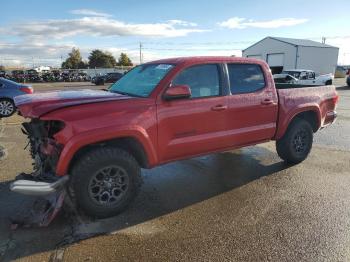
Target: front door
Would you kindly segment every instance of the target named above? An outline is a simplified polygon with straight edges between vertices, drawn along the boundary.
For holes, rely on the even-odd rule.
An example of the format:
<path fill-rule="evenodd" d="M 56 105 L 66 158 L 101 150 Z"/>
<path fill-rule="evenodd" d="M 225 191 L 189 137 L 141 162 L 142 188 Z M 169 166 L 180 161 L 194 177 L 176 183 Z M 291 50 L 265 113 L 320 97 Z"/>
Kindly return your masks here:
<path fill-rule="evenodd" d="M 158 124 L 158 149 L 160 162 L 164 162 L 197 155 L 215 150 L 224 146 L 223 140 L 224 132 L 227 127 L 226 115 L 227 109 L 227 96 L 222 96 L 222 78 L 221 67 L 217 64 L 201 64 L 186 68 L 177 75 L 172 82 L 171 86 L 180 85 L 189 85 L 192 94 L 191 98 L 179 99 L 168 101 L 162 100 L 157 104 Z"/>

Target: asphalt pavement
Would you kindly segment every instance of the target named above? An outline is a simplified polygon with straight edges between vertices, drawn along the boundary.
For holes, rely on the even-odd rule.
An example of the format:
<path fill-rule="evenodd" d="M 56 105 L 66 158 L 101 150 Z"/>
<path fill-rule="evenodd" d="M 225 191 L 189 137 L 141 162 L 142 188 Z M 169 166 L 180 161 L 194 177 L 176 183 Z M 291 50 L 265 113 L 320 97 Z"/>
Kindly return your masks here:
<path fill-rule="evenodd" d="M 84 217 L 72 215 L 69 211 L 63 212 L 48 228 L 20 228 L 13 230 L 10 226 L 11 219 L 28 211 L 32 199 L 9 192 L 8 185 L 20 171 L 31 171 L 31 160 L 25 147 L 26 141 L 20 130 L 21 117 L 16 116 L 0 121 L 0 143 L 5 149 L 0 164 L 0 261 L 8 261 L 16 259 L 23 261 L 350 261 L 350 88 L 342 87 L 346 84 L 342 78 L 337 83 L 340 101 L 337 111 L 339 115 L 335 124 L 315 134 L 313 149 L 308 159 L 299 165 L 287 166 L 278 158 L 273 142 L 228 152 L 210 155 L 172 163 L 149 170 L 143 170 L 144 185 L 132 206 L 124 213 L 114 218 L 92 221 Z M 37 85 L 35 90 L 48 90 L 70 88 L 98 87 L 77 83 L 70 85 Z"/>

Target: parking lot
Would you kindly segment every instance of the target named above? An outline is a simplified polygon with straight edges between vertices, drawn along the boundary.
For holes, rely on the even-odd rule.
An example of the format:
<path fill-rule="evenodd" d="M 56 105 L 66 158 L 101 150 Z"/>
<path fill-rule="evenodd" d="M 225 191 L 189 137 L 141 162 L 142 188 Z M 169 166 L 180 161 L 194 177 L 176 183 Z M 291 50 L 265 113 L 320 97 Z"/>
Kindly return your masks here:
<path fill-rule="evenodd" d="M 9 182 L 20 172 L 31 172 L 31 159 L 25 147 L 27 142 L 20 129 L 23 119 L 18 116 L 0 120 L 0 143 L 4 153 L 0 158 L 0 262 L 18 259 L 27 261 L 217 261 L 350 261 L 350 255 L 350 111 L 350 88 L 345 87 L 345 79 L 335 79 L 340 98 L 337 122 L 332 126 L 318 132 L 315 136 L 313 149 L 308 159 L 297 166 L 286 166 L 277 156 L 273 142 L 228 152 L 195 158 L 165 165 L 149 170 L 143 170 L 144 184 L 135 202 L 126 212 L 114 218 L 91 221 L 64 211 L 48 228 L 25 228 L 11 229 L 11 219 L 25 216 L 29 211 L 29 198 L 11 193 L 8 189 Z M 35 91 L 84 88 L 104 88 L 86 83 L 44 83 L 34 85 Z"/>

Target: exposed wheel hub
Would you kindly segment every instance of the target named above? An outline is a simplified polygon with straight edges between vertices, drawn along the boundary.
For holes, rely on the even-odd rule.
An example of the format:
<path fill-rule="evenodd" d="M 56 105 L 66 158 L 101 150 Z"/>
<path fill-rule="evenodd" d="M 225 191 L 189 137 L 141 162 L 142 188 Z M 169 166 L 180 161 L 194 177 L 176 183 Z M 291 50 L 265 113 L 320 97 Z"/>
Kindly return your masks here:
<path fill-rule="evenodd" d="M 101 169 L 97 171 L 90 181 L 89 186 L 89 194 L 95 203 L 105 206 L 111 206 L 117 204 L 120 200 L 126 193 L 129 185 L 129 178 L 125 170 L 118 166 L 110 166 Z"/>
<path fill-rule="evenodd" d="M 294 150 L 298 153 L 304 153 L 307 148 L 307 132 L 304 130 L 299 130 L 295 135 L 292 142 L 293 142 L 293 146 Z"/>

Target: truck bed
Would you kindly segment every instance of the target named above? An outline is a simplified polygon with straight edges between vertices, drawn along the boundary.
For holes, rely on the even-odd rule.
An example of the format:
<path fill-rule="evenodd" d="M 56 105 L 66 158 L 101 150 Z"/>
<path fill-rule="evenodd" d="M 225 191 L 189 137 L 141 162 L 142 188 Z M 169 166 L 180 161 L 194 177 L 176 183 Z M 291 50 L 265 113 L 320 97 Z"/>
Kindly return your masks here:
<path fill-rule="evenodd" d="M 279 139 L 285 131 L 289 124 L 288 121 L 294 117 L 294 116 L 303 111 L 308 110 L 309 114 L 315 114 L 317 121 L 314 131 L 315 131 L 333 122 L 336 116 L 335 113 L 335 107 L 338 96 L 334 85 L 328 85 L 326 86 L 318 86 L 294 88 L 277 89 L 279 100 L 278 124 L 275 139 Z"/>

